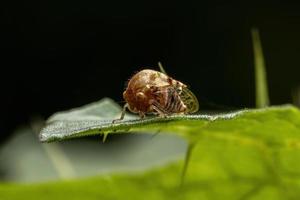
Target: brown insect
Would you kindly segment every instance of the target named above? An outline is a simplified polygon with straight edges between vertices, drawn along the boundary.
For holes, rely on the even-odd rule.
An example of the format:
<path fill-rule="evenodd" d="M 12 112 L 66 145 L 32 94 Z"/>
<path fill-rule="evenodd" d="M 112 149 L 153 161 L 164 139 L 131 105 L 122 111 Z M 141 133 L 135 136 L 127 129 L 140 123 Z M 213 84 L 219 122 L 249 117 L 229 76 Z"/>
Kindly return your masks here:
<path fill-rule="evenodd" d="M 142 70 L 135 74 L 129 81 L 126 89 L 123 94 L 123 98 L 125 99 L 126 103 L 123 108 L 121 116 L 119 120 L 123 119 L 127 108 L 134 113 L 138 113 L 141 118 L 144 118 L 146 114 L 150 113 L 160 115 L 158 116 L 165 117 L 174 114 L 188 114 L 193 113 L 198 111 L 199 107 L 198 101 L 195 95 L 188 89 L 186 85 L 181 82 L 174 79 L 166 75 L 166 73 L 159 62 L 159 66 L 162 72 L 157 71 L 149 69 Z"/>

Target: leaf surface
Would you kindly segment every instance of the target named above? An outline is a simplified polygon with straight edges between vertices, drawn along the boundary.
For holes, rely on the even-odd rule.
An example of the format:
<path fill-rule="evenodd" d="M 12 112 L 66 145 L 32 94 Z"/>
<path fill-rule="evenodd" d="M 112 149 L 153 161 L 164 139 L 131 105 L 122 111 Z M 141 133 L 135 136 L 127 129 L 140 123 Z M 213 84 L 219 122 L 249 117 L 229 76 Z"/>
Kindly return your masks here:
<path fill-rule="evenodd" d="M 144 172 L 115 174 L 82 180 L 76 180 L 50 183 L 38 185 L 0 185 L 0 199 L 8 198 L 17 199 L 21 196 L 33 199 L 133 199 L 298 199 L 300 194 L 300 113 L 298 109 L 290 105 L 255 109 L 249 109 L 222 114 L 205 114 L 181 116 L 173 116 L 166 118 L 148 118 L 141 120 L 130 114 L 125 120 L 114 124 L 110 122 L 119 116 L 120 108 L 108 98 L 91 105 L 57 114 L 50 118 L 46 127 L 41 131 L 40 139 L 45 142 L 54 141 L 97 134 L 125 134 L 129 132 L 139 133 L 156 131 L 162 134 L 174 134 L 179 135 L 193 145 L 187 167 L 183 185 L 180 186 L 183 167 L 182 160 Z M 43 191 L 48 191 L 46 196 Z"/>

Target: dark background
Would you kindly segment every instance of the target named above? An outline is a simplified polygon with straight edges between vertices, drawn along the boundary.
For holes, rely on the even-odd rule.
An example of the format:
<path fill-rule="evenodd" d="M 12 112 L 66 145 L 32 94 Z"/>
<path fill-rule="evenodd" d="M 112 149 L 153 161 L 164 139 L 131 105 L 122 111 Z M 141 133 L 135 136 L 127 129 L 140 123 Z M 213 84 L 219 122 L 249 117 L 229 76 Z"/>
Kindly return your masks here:
<path fill-rule="evenodd" d="M 142 1 L 129 2 L 125 1 L 55 1 L 51 0 L 37 1 L 1 1 L 1 46 L 2 50 L 0 62 L 1 70 L 1 102 L 0 141 L 8 137 L 17 126 L 28 123 L 33 116 L 47 117 L 57 111 L 79 106 L 98 100 L 106 96 L 114 99 L 122 104 L 122 94 L 125 81 L 135 72 L 143 68 L 157 69 L 157 62 L 161 61 L 170 75 L 191 86 L 192 91 L 198 96 L 202 109 L 211 109 L 205 106 L 210 103 L 236 108 L 255 107 L 253 57 L 250 30 L 254 25 L 259 28 L 266 60 L 271 101 L 272 104 L 291 103 L 291 90 L 299 85 L 300 79 L 300 6 L 296 4 L 270 4 L 254 3 L 232 4 L 186 3 L 182 4 L 171 1 L 150 2 Z"/>

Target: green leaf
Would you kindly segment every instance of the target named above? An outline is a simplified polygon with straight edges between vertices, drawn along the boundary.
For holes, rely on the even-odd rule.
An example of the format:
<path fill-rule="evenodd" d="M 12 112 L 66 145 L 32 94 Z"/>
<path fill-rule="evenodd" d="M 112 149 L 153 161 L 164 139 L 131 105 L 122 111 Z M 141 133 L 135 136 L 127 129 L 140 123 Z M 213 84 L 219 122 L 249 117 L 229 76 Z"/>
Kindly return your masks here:
<path fill-rule="evenodd" d="M 190 149 L 189 162 L 185 169 L 182 160 L 179 160 L 167 165 L 146 171 L 146 172 L 110 174 L 82 180 L 74 180 L 33 185 L 0 184 L 0 199 L 94 199 L 231 199 L 297 199 L 300 195 L 300 113 L 298 109 L 290 105 L 248 110 L 243 110 L 225 114 L 174 116 L 163 118 L 152 117 L 143 120 L 137 119 L 130 115 L 123 121 L 114 124 L 110 122 L 119 116 L 120 108 L 110 100 L 106 99 L 84 107 L 57 114 L 50 118 L 49 123 L 41 132 L 40 139 L 45 142 L 54 141 L 96 134 L 108 134 L 132 132 L 138 133 L 158 131 L 162 134 L 176 134 L 184 138 L 194 146 Z M 186 171 L 183 184 L 181 185 L 182 170 Z M 103 113 L 100 109 L 106 109 Z"/>
<path fill-rule="evenodd" d="M 282 137 L 287 137 L 291 133 L 281 133 L 285 135 L 274 135 L 268 133 L 280 128 L 274 122 L 278 121 L 282 124 L 287 126 L 286 121 L 287 113 L 299 113 L 297 108 L 288 105 L 258 109 L 246 109 L 229 113 L 217 114 L 180 115 L 175 115 L 165 118 L 155 117 L 151 117 L 144 119 L 140 119 L 136 116 L 131 114 L 126 114 L 125 119 L 119 122 L 113 123 L 111 122 L 120 116 L 121 110 L 120 106 L 108 98 L 102 100 L 79 108 L 55 114 L 49 118 L 47 126 L 40 132 L 40 140 L 43 142 L 48 142 L 61 140 L 71 138 L 100 134 L 109 134 L 133 132 L 147 132 L 160 131 L 179 135 L 185 138 L 192 143 L 201 138 L 206 134 L 213 136 L 217 135 L 221 137 L 228 137 L 233 135 L 238 138 L 243 139 L 247 138 L 253 140 L 264 139 L 264 142 L 276 141 L 278 143 L 283 143 Z M 291 117 L 290 122 L 299 123 L 298 118 L 294 119 Z"/>

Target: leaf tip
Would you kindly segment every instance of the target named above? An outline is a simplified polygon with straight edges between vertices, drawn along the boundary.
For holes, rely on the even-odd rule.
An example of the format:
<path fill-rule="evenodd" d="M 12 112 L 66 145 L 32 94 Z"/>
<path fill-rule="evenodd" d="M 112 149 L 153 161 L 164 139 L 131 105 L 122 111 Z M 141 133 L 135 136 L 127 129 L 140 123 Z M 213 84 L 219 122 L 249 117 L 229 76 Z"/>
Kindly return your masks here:
<path fill-rule="evenodd" d="M 265 63 L 265 59 L 264 57 L 262 45 L 258 28 L 254 27 L 251 30 L 252 39 L 253 47 L 254 59 L 255 77 L 256 97 L 256 106 L 257 108 L 261 108 L 266 107 L 270 105 L 269 95 L 268 88 L 267 79 L 267 75 Z"/>

